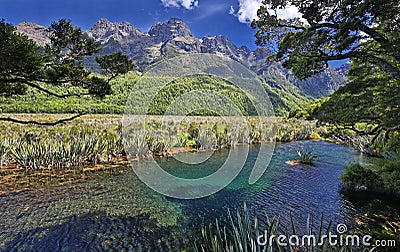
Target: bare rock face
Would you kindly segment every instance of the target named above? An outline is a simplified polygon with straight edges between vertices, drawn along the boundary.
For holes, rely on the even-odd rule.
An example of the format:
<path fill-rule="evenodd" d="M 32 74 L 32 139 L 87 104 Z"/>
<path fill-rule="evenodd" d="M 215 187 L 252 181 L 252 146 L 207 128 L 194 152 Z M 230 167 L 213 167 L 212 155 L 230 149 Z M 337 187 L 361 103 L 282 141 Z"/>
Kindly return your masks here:
<path fill-rule="evenodd" d="M 148 34 L 155 44 L 161 45 L 159 51 L 160 49 L 160 57 L 170 57 L 179 54 L 183 54 L 193 52 L 200 52 L 200 47 L 201 43 L 199 39 L 195 37 L 187 27 L 185 23 L 181 19 L 173 18 L 166 23 L 159 22 L 153 25 L 149 30 Z"/>
<path fill-rule="evenodd" d="M 46 27 L 42 26 L 32 22 L 23 22 L 14 27 L 16 28 L 15 32 L 26 35 L 30 39 L 37 43 L 38 45 L 43 46 L 49 43 L 50 41 L 49 37 L 49 33 Z"/>
<path fill-rule="evenodd" d="M 151 27 L 148 33 L 151 37 L 154 37 L 154 42 L 157 43 L 164 42 L 180 37 L 178 38 L 184 39 L 189 41 L 193 40 L 197 40 L 197 39 L 190 31 L 182 20 L 176 18 L 172 18 L 166 23 L 158 22 Z"/>
<path fill-rule="evenodd" d="M 101 41 L 103 43 L 107 42 L 111 39 L 117 40 L 126 39 L 131 39 L 138 38 L 145 35 L 141 31 L 128 22 L 118 22 L 114 23 L 105 18 L 101 18 L 89 31 L 86 31 L 86 34 L 97 41 Z"/>
<path fill-rule="evenodd" d="M 216 36 L 207 36 L 202 38 L 202 53 L 218 53 L 229 57 L 232 59 L 247 65 L 247 62 L 251 52 L 246 46 L 238 47 L 230 41 L 227 37 L 220 35 Z"/>

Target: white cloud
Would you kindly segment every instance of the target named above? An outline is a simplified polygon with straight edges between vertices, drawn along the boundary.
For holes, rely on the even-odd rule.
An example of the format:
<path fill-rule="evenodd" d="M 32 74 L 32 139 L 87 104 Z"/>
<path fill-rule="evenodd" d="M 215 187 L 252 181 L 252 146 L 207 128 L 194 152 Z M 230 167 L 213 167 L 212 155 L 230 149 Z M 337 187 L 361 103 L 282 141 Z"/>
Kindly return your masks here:
<path fill-rule="evenodd" d="M 248 23 L 250 22 L 257 17 L 257 11 L 259 8 L 261 4 L 261 0 L 239 0 L 239 8 L 236 15 L 237 15 L 238 19 L 241 23 Z"/>
<path fill-rule="evenodd" d="M 234 10 L 233 6 L 230 6 L 229 14 L 232 15 L 236 15 L 235 12 L 236 14 L 235 8 Z"/>
<path fill-rule="evenodd" d="M 289 19 L 298 17 L 301 18 L 302 16 L 298 11 L 297 7 L 296 7 L 292 5 L 284 9 L 280 10 L 277 11 L 278 18 L 279 17 L 285 19 Z"/>
<path fill-rule="evenodd" d="M 229 14 L 236 16 L 241 23 L 250 23 L 252 20 L 257 18 L 257 11 L 261 5 L 262 0 L 238 0 L 239 4 L 239 8 L 237 12 L 236 13 L 232 5 Z M 278 18 L 282 18 L 287 19 L 297 17 L 301 17 L 301 15 L 298 11 L 297 7 L 293 6 L 290 6 L 284 9 L 280 10 L 277 11 Z"/>
<path fill-rule="evenodd" d="M 193 7 L 198 7 L 199 1 L 197 0 L 161 0 L 163 6 L 168 7 L 173 7 L 180 8 L 181 6 L 189 10 L 195 8 Z"/>

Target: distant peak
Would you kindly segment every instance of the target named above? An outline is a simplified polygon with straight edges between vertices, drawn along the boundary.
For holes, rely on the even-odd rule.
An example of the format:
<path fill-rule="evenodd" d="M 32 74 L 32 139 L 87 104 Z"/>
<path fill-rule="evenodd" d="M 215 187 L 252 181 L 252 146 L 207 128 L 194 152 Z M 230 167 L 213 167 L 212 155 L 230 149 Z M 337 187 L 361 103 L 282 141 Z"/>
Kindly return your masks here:
<path fill-rule="evenodd" d="M 45 27 L 36 23 L 32 22 L 22 22 L 18 24 L 17 23 L 16 27 L 26 27 L 37 28 L 41 28 L 46 29 Z"/>
<path fill-rule="evenodd" d="M 43 46 L 46 44 L 50 42 L 49 37 L 48 30 L 44 26 L 31 22 L 22 22 L 15 26 L 16 30 L 17 33 L 24 34 L 28 36 L 28 38 L 36 42 L 38 45 Z"/>
<path fill-rule="evenodd" d="M 157 37 L 159 42 L 164 41 L 178 37 L 189 38 L 194 38 L 194 36 L 188 28 L 184 22 L 184 21 L 178 18 L 170 18 L 166 23 L 162 22 L 157 22 L 156 24 L 152 25 L 148 33 L 150 36 Z"/>
<path fill-rule="evenodd" d="M 102 19 L 101 17 L 98 21 L 98 23 L 110 22 L 108 19 L 103 17 Z"/>
<path fill-rule="evenodd" d="M 163 26 L 166 26 L 170 28 L 173 27 L 181 27 L 185 29 L 188 29 L 186 25 L 182 19 L 176 18 L 171 18 L 166 22 L 158 22 L 152 25 L 152 27 L 150 29 Z"/>
<path fill-rule="evenodd" d="M 108 26 L 112 25 L 112 22 L 110 21 L 106 18 L 101 18 L 101 20 L 100 18 L 92 28 L 98 27 L 101 26 Z"/>
<path fill-rule="evenodd" d="M 107 41 L 112 38 L 117 40 L 128 37 L 138 37 L 144 35 L 141 31 L 128 22 L 112 22 L 105 18 L 100 18 L 97 22 L 87 33 L 88 35 L 96 40 L 100 40 Z"/>
<path fill-rule="evenodd" d="M 183 20 L 178 18 L 170 18 L 168 21 L 168 23 L 178 23 L 179 24 L 180 23 L 185 24 Z"/>

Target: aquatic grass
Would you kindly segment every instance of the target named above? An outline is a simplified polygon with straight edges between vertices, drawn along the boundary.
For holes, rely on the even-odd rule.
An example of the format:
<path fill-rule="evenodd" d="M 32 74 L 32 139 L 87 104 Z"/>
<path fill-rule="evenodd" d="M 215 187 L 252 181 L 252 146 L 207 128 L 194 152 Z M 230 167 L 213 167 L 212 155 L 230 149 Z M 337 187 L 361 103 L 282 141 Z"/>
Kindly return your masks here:
<path fill-rule="evenodd" d="M 77 166 L 83 164 L 102 162 L 110 156 L 118 156 L 123 154 L 123 148 L 122 136 L 108 130 L 90 127 L 90 125 L 82 125 L 78 128 L 75 124 L 73 127 L 69 128 L 53 130 L 46 128 L 40 134 L 36 134 L 32 132 L 28 134 L 15 134 L 10 138 L 4 138 L 4 142 L 11 141 L 14 143 L 9 149 L 9 153 L 6 157 L 7 163 L 16 165 L 17 167 L 31 169 L 35 169 L 55 167 L 56 168 Z"/>
<path fill-rule="evenodd" d="M 126 128 L 122 131 L 122 124 L 112 116 L 94 116 L 84 119 L 80 119 L 70 123 L 53 127 L 29 125 L 18 125 L 1 122 L 4 127 L 0 127 L 0 166 L 9 165 L 14 165 L 20 168 L 32 169 L 69 167 L 109 161 L 113 158 L 127 155 L 142 158 L 151 155 L 163 155 L 172 148 L 180 146 L 203 150 L 212 149 L 229 148 L 239 144 L 249 144 L 276 141 L 289 141 L 309 138 L 313 132 L 318 133 L 315 123 L 279 118 L 275 119 L 265 118 L 247 117 L 243 122 L 234 118 L 230 122 L 218 117 L 188 117 L 182 121 L 177 117 L 172 116 L 164 121 L 161 117 L 154 116 L 143 122 L 139 120 Z M 273 131 L 277 131 L 276 138 L 270 136 Z M 125 146 L 130 152 L 125 154 Z"/>
<path fill-rule="evenodd" d="M 296 151 L 300 159 L 299 161 L 303 164 L 312 165 L 314 161 L 316 161 L 318 157 L 317 156 L 312 153 L 314 153 L 314 149 L 306 147 L 304 147 L 299 150 Z"/>
<path fill-rule="evenodd" d="M 216 147 L 216 138 L 212 131 L 207 129 L 206 130 L 202 129 L 201 131 L 200 129 L 198 140 L 200 144 L 200 149 L 204 150 L 208 150 L 212 149 Z"/>
<path fill-rule="evenodd" d="M 283 225 L 279 215 L 271 219 L 266 213 L 264 219 L 257 218 L 260 216 L 255 210 L 252 216 L 245 203 L 243 211 L 236 210 L 236 214 L 232 215 L 229 209 L 227 213 L 229 220 L 228 226 L 220 227 L 218 220 L 216 220 L 215 225 L 210 224 L 208 228 L 203 226 L 201 229 L 201 239 L 195 243 L 194 248 L 195 252 L 207 252 L 211 251 L 220 252 L 273 252 L 278 251 L 301 252 L 299 251 L 314 252 L 353 251 L 374 251 L 366 248 L 353 248 L 339 245 L 331 246 L 326 242 L 321 246 L 315 246 L 311 244 L 306 246 L 297 245 L 292 246 L 288 243 L 285 247 L 278 242 L 278 236 L 283 235 L 289 237 L 293 235 L 299 236 L 303 235 L 297 231 L 292 215 L 290 213 L 290 223 L 288 227 Z M 332 221 L 330 221 L 326 229 L 323 226 L 323 215 L 318 226 L 318 234 L 316 234 L 316 243 L 321 242 L 323 236 L 328 234 L 331 230 Z M 314 220 L 308 215 L 304 231 L 306 235 L 313 235 Z M 263 243 L 261 244 L 258 242 L 258 238 L 261 234 L 264 238 L 259 240 Z"/>
<path fill-rule="evenodd" d="M 13 143 L 12 139 L 4 139 L 4 140 L 0 142 L 0 169 L 4 165 L 8 163 L 6 161 L 13 145 Z"/>
<path fill-rule="evenodd" d="M 124 139 L 123 144 L 125 147 L 127 151 L 127 155 L 134 158 L 139 157 L 144 157 L 148 155 L 149 154 L 148 143 L 146 139 L 147 132 L 135 131 L 130 131 L 126 136 Z"/>
<path fill-rule="evenodd" d="M 164 154 L 171 146 L 170 140 L 169 136 L 161 134 L 160 134 L 151 133 L 146 136 L 146 139 L 149 151 L 155 155 L 157 155 L 159 156 Z"/>

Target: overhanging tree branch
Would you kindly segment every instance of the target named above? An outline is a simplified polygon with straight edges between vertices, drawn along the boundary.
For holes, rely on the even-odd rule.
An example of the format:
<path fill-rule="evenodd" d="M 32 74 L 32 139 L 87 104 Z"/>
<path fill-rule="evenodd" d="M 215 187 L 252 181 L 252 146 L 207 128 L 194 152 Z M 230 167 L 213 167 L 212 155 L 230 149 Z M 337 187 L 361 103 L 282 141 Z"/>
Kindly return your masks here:
<path fill-rule="evenodd" d="M 53 126 L 67 122 L 71 121 L 84 115 L 86 114 L 84 113 L 80 113 L 80 114 L 72 116 L 72 117 L 60 119 L 56 121 L 50 122 L 43 122 L 32 120 L 27 121 L 9 117 L 0 117 L 0 121 L 5 121 L 22 124 L 31 124 L 43 126 Z"/>
<path fill-rule="evenodd" d="M 32 82 L 25 82 L 27 85 L 36 89 L 52 96 L 63 99 L 63 98 L 72 97 L 80 97 L 84 95 L 88 95 L 90 93 L 72 94 L 71 93 L 65 94 L 58 94 L 51 91 L 42 87 L 39 85 Z"/>
<path fill-rule="evenodd" d="M 63 99 L 63 98 L 72 97 L 81 97 L 85 95 L 89 95 L 89 93 L 78 93 L 80 94 L 70 93 L 67 89 L 68 93 L 69 94 L 59 94 L 45 88 L 40 85 L 26 79 L 22 78 L 15 78 L 11 79 L 5 78 L 7 79 L 0 79 L 0 83 L 17 83 L 24 84 L 33 88 L 37 90 L 52 96 Z"/>
<path fill-rule="evenodd" d="M 400 81 L 400 69 L 397 67 L 389 63 L 389 62 L 382 58 L 363 52 L 355 52 L 354 55 L 355 57 L 365 61 L 369 62 L 378 66 L 385 72 L 390 76 L 395 79 Z"/>
<path fill-rule="evenodd" d="M 347 53 L 342 54 L 328 55 L 324 53 L 325 54 L 319 55 L 309 55 L 301 54 L 302 57 L 317 58 L 324 61 L 342 60 L 350 58 L 356 58 L 365 61 L 369 62 L 379 67 L 390 76 L 396 80 L 400 80 L 400 69 L 386 60 L 366 52 L 356 51 L 352 51 Z"/>

